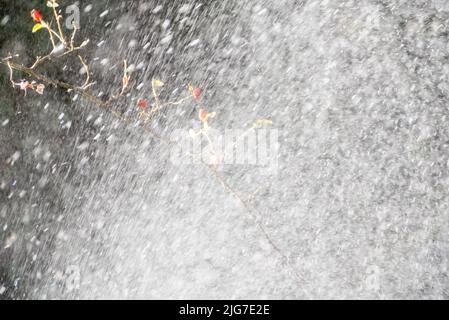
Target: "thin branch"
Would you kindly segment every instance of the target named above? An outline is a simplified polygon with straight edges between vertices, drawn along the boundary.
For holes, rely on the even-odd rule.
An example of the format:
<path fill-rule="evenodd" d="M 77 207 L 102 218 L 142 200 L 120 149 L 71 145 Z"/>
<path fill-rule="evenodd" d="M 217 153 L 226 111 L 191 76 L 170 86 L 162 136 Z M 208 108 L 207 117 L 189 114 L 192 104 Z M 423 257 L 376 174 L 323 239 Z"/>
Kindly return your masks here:
<path fill-rule="evenodd" d="M 122 96 L 128 88 L 129 84 L 130 78 L 128 74 L 128 71 L 127 60 L 124 60 L 124 74 L 122 80 L 122 89 L 119 95 L 120 96 Z"/>
<path fill-rule="evenodd" d="M 152 113 L 153 111 L 155 112 L 159 110 L 160 109 L 160 105 L 158 97 L 156 90 L 156 84 L 157 80 L 154 79 L 153 78 L 151 83 L 152 85 L 152 91 L 153 97 L 156 105 L 154 109 L 153 107 Z"/>
<path fill-rule="evenodd" d="M 53 49 L 56 49 L 56 43 L 54 37 L 58 38 L 64 45 L 65 43 L 65 42 L 58 33 L 55 32 L 47 22 L 43 21 L 41 21 L 42 26 L 48 31 L 52 45 L 53 45 Z"/>
<path fill-rule="evenodd" d="M 13 79 L 13 69 L 11 65 L 9 60 L 6 61 L 6 62 L 9 69 L 9 79 L 11 83 L 13 88 L 15 88 L 15 83 Z"/>
<path fill-rule="evenodd" d="M 49 54 L 45 56 L 41 57 L 37 56 L 39 57 L 37 57 L 35 62 L 34 63 L 30 68 L 30 69 L 34 69 L 39 65 L 45 61 L 50 59 L 52 55 L 52 53 Z"/>
<path fill-rule="evenodd" d="M 76 24 L 73 22 L 72 21 L 72 26 L 74 29 L 74 30 L 71 37 L 70 43 L 70 47 L 73 52 L 74 48 L 74 42 L 77 30 Z"/>
<path fill-rule="evenodd" d="M 171 106 L 175 106 L 179 105 L 183 103 L 193 97 L 191 96 L 190 95 L 178 101 L 174 102 L 168 102 L 160 105 L 160 109 L 161 109 L 165 107 Z"/>
<path fill-rule="evenodd" d="M 58 80 L 54 80 L 43 75 L 30 68 L 24 66 L 19 64 L 8 61 L 1 60 L 0 64 L 4 64 L 12 69 L 28 74 L 29 76 L 39 80 L 49 85 L 53 85 L 55 87 L 63 89 L 69 92 L 73 92 L 77 94 L 96 105 L 102 109 L 111 113 L 115 117 L 126 124 L 132 124 L 135 120 L 129 117 L 127 117 L 115 110 L 107 103 L 101 100 L 94 95 L 83 88 L 79 87 L 75 85 L 64 82 Z M 150 129 L 146 127 L 145 131 L 150 133 L 162 141 L 164 139 Z"/>
<path fill-rule="evenodd" d="M 85 88 L 89 85 L 90 81 L 90 71 L 88 66 L 85 62 L 83 58 L 79 55 L 78 56 L 78 57 L 85 70 L 86 74 L 86 79 L 82 87 L 80 88 Z"/>
<path fill-rule="evenodd" d="M 0 58 L 1 61 L 7 61 L 13 58 L 13 56 L 11 55 L 8 56 L 3 58 Z M 19 55 L 14 55 L 17 56 Z"/>
<path fill-rule="evenodd" d="M 291 262 L 289 257 L 280 249 L 268 233 L 265 228 L 259 220 L 262 215 L 256 209 L 252 209 L 246 201 L 242 199 L 240 195 L 227 181 L 217 170 L 215 166 L 202 162 L 204 166 L 208 168 L 222 184 L 225 189 L 235 198 L 239 201 L 242 206 L 251 216 L 269 244 L 283 259 L 290 268 L 293 274 L 298 281 L 304 281 L 304 278 L 298 274 Z"/>
<path fill-rule="evenodd" d="M 264 235 L 266 239 L 271 245 L 282 257 L 287 258 L 286 256 L 274 242 L 268 234 L 263 226 L 259 221 L 261 214 L 256 215 L 247 203 L 239 194 L 226 180 L 217 170 L 215 166 L 202 162 L 204 166 L 205 166 L 214 174 L 218 181 L 220 181 L 226 190 L 235 197 L 251 216 L 255 220 L 257 225 Z"/>
<path fill-rule="evenodd" d="M 120 97 L 124 96 L 129 87 L 130 77 L 128 74 L 128 71 L 127 60 L 123 60 L 124 68 L 122 80 L 122 86 L 121 91 L 117 94 L 116 95 L 112 95 L 106 103 L 109 104 L 114 101 L 118 100 Z"/>
<path fill-rule="evenodd" d="M 49 34 L 50 40 L 52 44 L 53 48 L 53 50 L 56 49 L 56 45 L 52 32 L 51 28 L 47 25 L 47 27 L 46 28 Z"/>
<path fill-rule="evenodd" d="M 34 69 L 41 64 L 46 61 L 51 59 L 55 55 L 51 52 L 45 56 L 41 57 L 38 56 L 35 61 L 33 65 L 29 68 Z M 83 48 L 87 45 L 88 41 L 85 41 L 83 44 L 78 47 L 72 47 L 67 51 L 58 56 L 55 56 L 56 58 L 60 58 L 66 56 Z"/>
<path fill-rule="evenodd" d="M 247 203 L 251 203 L 256 197 L 256 195 L 266 186 L 259 186 L 256 190 L 249 195 L 246 200 Z"/>
<path fill-rule="evenodd" d="M 67 42 L 66 42 L 64 34 L 62 31 L 62 29 L 61 25 L 60 20 L 62 17 L 58 14 L 56 9 L 57 5 L 55 1 L 53 0 L 52 1 L 53 6 L 52 4 L 53 13 L 55 17 L 57 25 L 57 26 L 59 33 L 61 42 L 62 42 L 65 46 Z"/>
<path fill-rule="evenodd" d="M 73 47 L 72 49 L 67 52 L 68 53 L 78 50 L 79 50 L 85 47 L 90 41 L 89 39 L 86 39 L 81 45 L 77 47 Z"/>

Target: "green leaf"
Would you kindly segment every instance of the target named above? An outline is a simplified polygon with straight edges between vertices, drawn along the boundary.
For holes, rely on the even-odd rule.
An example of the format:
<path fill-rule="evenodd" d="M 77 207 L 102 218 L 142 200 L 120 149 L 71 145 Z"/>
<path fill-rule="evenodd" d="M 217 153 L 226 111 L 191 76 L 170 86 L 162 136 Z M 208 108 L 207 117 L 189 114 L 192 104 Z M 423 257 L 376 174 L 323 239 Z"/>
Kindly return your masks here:
<path fill-rule="evenodd" d="M 35 24 L 32 30 L 32 33 L 34 33 L 38 31 L 44 27 L 42 24 L 38 23 L 39 24 Z"/>

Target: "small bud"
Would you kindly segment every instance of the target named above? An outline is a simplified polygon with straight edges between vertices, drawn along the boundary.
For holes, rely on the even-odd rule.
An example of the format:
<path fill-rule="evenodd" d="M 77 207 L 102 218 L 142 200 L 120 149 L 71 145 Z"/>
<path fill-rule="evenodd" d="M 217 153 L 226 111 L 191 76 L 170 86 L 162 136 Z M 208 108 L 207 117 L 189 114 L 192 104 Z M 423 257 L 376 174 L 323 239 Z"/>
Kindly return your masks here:
<path fill-rule="evenodd" d="M 190 84 L 189 86 L 189 90 L 196 101 L 199 101 L 200 97 L 201 97 L 202 91 L 200 88 L 191 86 Z"/>
<path fill-rule="evenodd" d="M 38 84 L 35 89 L 36 92 L 41 95 L 43 94 L 45 87 L 46 86 L 42 84 Z"/>
<path fill-rule="evenodd" d="M 200 88 L 194 88 L 192 92 L 193 97 L 198 101 L 200 99 L 201 95 L 201 93 L 202 93 Z"/>
<path fill-rule="evenodd" d="M 41 22 L 43 21 L 43 17 L 40 11 L 33 9 L 31 12 L 31 16 L 35 22 Z"/>
<path fill-rule="evenodd" d="M 200 121 L 205 122 L 206 120 L 207 122 L 208 114 L 204 109 L 200 109 L 199 112 L 199 117 Z"/>
<path fill-rule="evenodd" d="M 147 109 L 148 105 L 148 101 L 144 99 L 139 99 L 137 104 L 139 108 L 139 109 L 143 110 Z"/>

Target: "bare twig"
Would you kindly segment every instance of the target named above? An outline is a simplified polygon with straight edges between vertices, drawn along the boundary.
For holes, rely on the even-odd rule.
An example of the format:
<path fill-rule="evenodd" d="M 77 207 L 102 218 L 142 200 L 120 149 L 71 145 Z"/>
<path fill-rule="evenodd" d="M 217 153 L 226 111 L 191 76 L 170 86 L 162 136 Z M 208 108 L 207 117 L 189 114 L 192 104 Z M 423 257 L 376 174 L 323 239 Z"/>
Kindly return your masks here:
<path fill-rule="evenodd" d="M 130 79 L 130 77 L 128 74 L 128 69 L 127 62 L 128 61 L 124 60 L 124 74 L 122 80 L 122 89 L 120 93 L 120 96 L 122 96 L 128 88 Z"/>
<path fill-rule="evenodd" d="M 70 48 L 73 52 L 74 48 L 74 42 L 77 30 L 76 24 L 73 21 L 72 23 L 73 31 L 70 42 Z"/>
<path fill-rule="evenodd" d="M 107 103 L 101 100 L 91 93 L 84 88 L 58 80 L 54 80 L 39 73 L 32 69 L 16 63 L 8 61 L 1 60 L 0 63 L 5 65 L 12 69 L 26 74 L 49 85 L 66 90 L 66 91 L 71 92 L 78 94 L 82 97 L 96 105 L 105 111 L 109 111 L 112 115 L 126 124 L 131 124 L 136 120 L 125 116 L 119 112 L 115 110 Z M 151 131 L 152 135 L 160 137 L 150 129 L 147 128 L 145 131 L 149 132 Z"/>
<path fill-rule="evenodd" d="M 88 66 L 85 62 L 83 58 L 79 55 L 78 56 L 78 57 L 85 70 L 86 74 L 86 79 L 84 83 L 81 87 L 83 89 L 87 88 L 90 82 L 90 71 Z"/>
<path fill-rule="evenodd" d="M 119 98 L 124 96 L 128 89 L 129 89 L 130 77 L 128 74 L 128 70 L 127 61 L 125 60 L 123 61 L 124 67 L 124 68 L 122 80 L 122 86 L 121 90 L 118 94 L 112 95 L 106 103 L 109 104 L 114 101 L 118 100 Z"/>
<path fill-rule="evenodd" d="M 85 47 L 90 41 L 89 39 L 85 39 L 87 40 L 83 41 L 83 43 L 77 47 L 74 47 L 66 53 L 61 56 L 65 56 L 64 55 L 74 51 L 79 50 Z"/>
<path fill-rule="evenodd" d="M 42 57 L 38 56 L 36 59 L 36 60 L 32 66 L 29 68 L 34 69 L 36 68 L 36 67 L 45 61 L 50 59 L 52 55 L 52 53 L 51 53 L 47 55 Z"/>
<path fill-rule="evenodd" d="M 42 24 L 48 32 L 49 33 L 49 37 L 53 47 L 53 50 L 56 49 L 56 44 L 54 39 L 54 35 L 53 35 L 54 33 L 51 28 L 48 24 L 42 21 Z"/>
<path fill-rule="evenodd" d="M 156 91 L 156 87 L 163 85 L 159 80 L 153 79 L 152 80 L 151 84 L 152 86 L 152 91 L 153 97 L 155 101 L 155 105 L 157 105 L 153 108 L 152 112 L 155 112 L 159 110 L 160 109 L 160 105 L 158 96 Z"/>
<path fill-rule="evenodd" d="M 192 96 L 190 95 L 178 101 L 174 102 L 168 102 L 160 105 L 160 106 L 159 110 L 165 107 L 171 106 L 175 106 L 179 105 L 192 98 Z"/>
<path fill-rule="evenodd" d="M 204 166 L 208 168 L 222 184 L 225 189 L 235 198 L 239 201 L 241 205 L 251 216 L 255 222 L 261 233 L 262 233 L 269 244 L 282 258 L 287 265 L 288 265 L 296 279 L 299 281 L 304 281 L 304 279 L 296 270 L 294 266 L 291 262 L 289 257 L 279 248 L 260 221 L 261 214 L 256 209 L 252 209 L 246 201 L 242 199 L 240 195 L 226 180 L 217 170 L 215 166 L 202 162 Z"/>
<path fill-rule="evenodd" d="M 265 187 L 263 186 L 259 186 L 258 188 L 247 197 L 246 202 L 249 203 L 253 201 L 258 193 Z"/>
<path fill-rule="evenodd" d="M 60 21 L 62 17 L 58 14 L 56 7 L 57 7 L 57 3 L 53 0 L 49 0 L 52 2 L 52 7 L 54 16 L 56 20 L 58 30 L 59 34 L 59 37 L 62 43 L 65 45 L 67 44 L 64 33 L 63 33 Z"/>
<path fill-rule="evenodd" d="M 29 68 L 34 69 L 41 64 L 46 61 L 51 59 L 53 57 L 60 58 L 68 55 L 82 49 L 83 48 L 87 45 L 88 41 L 85 41 L 83 44 L 77 47 L 72 47 L 67 51 L 57 56 L 54 55 L 53 52 L 50 53 L 45 56 L 40 57 L 40 56 L 37 57 L 34 63 L 34 64 Z"/>
<path fill-rule="evenodd" d="M 6 62 L 9 69 L 9 79 L 11 83 L 13 88 L 15 87 L 15 83 L 13 79 L 13 69 L 11 65 L 9 60 L 6 61 Z"/>

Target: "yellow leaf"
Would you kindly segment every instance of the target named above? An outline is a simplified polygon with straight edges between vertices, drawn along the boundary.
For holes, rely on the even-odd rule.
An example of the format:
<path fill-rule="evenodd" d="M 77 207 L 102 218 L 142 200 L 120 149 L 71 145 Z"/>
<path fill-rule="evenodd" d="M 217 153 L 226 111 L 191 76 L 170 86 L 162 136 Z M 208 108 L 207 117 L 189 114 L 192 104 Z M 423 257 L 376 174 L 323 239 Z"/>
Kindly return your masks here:
<path fill-rule="evenodd" d="M 256 121 L 253 126 L 256 128 L 260 128 L 267 125 L 271 125 L 274 123 L 270 120 L 266 119 L 260 119 Z"/>
<path fill-rule="evenodd" d="M 213 113 L 208 113 L 207 116 L 207 118 L 214 118 L 216 116 L 216 112 L 211 112 Z"/>
<path fill-rule="evenodd" d="M 38 31 L 43 28 L 43 25 L 39 23 L 37 24 L 35 24 L 32 30 L 32 33 L 34 33 Z"/>
<path fill-rule="evenodd" d="M 161 87 L 165 84 L 163 82 L 159 80 L 153 79 L 152 82 L 153 87 Z"/>
<path fill-rule="evenodd" d="M 54 8 L 59 7 L 58 3 L 55 1 L 50 0 L 50 1 L 47 2 L 47 6 L 49 7 L 53 7 Z"/>

